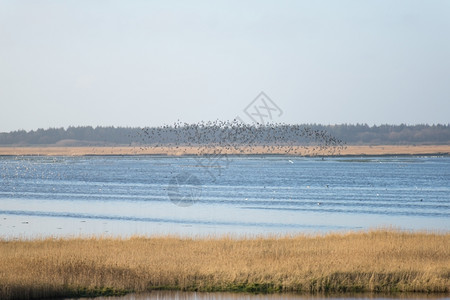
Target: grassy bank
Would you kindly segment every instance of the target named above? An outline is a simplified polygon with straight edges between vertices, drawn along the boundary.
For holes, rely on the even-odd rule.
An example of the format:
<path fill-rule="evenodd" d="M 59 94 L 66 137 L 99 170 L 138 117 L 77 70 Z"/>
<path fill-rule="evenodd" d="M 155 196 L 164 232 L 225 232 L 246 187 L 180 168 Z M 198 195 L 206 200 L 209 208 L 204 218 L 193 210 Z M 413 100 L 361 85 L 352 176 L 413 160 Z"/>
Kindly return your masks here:
<path fill-rule="evenodd" d="M 210 238 L 194 239 L 171 237 L 160 237 L 148 238 L 138 237 L 127 239 L 95 238 L 50 239 L 26 241 L 12 241 L 0 240 L 0 299 L 26 299 L 48 297 L 95 295 L 110 295 L 159 289 L 195 290 L 202 291 L 294 292 L 309 293 L 377 292 L 405 292 L 450 293 L 450 234 L 412 233 L 380 230 L 376 231 L 320 236 L 305 236 L 243 239 L 221 238 Z"/>

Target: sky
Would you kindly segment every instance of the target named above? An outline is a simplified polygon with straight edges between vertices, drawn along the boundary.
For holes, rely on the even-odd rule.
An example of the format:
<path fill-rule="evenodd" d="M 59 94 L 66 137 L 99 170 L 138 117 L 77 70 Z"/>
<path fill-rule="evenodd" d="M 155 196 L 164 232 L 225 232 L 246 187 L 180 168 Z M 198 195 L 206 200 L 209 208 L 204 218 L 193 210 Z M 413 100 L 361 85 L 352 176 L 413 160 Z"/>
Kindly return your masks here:
<path fill-rule="evenodd" d="M 296 124 L 310 123 L 333 124 L 349 123 L 386 124 L 450 123 L 450 1 L 421 0 L 323 1 L 143 1 L 69 0 L 65 1 L 31 0 L 0 0 L 0 132 L 55 127 L 82 126 L 156 126 L 181 121 L 191 123 L 210 120 L 231 120 L 237 116 L 245 118 L 245 108 L 263 91 L 280 110 L 272 121 Z"/>

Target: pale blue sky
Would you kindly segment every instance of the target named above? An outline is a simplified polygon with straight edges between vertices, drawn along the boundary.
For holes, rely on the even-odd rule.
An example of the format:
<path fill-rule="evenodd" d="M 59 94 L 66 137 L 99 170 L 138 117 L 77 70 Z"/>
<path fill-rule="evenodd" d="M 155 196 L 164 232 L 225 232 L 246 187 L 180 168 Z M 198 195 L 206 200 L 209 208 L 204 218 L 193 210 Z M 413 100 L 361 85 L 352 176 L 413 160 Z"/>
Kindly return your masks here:
<path fill-rule="evenodd" d="M 291 123 L 356 123 L 381 124 L 450 123 L 450 1 L 359 1 L 98 1 L 94 0 L 52 1 L 32 1 L 0 0 L 0 132 L 21 129 L 31 129 L 77 125 L 152 126 L 177 121 L 196 122 L 201 120 L 230 119 L 243 114 L 242 110 L 262 91 L 269 95 L 285 113 L 276 121 Z"/>

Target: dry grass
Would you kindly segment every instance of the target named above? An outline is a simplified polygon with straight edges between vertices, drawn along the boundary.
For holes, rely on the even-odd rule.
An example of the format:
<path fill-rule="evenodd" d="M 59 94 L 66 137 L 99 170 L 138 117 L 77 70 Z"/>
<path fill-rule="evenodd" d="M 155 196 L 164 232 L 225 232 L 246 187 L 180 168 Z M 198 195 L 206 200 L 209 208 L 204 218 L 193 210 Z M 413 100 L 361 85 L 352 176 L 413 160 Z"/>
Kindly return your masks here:
<path fill-rule="evenodd" d="M 312 293 L 373 292 L 417 292 L 450 293 L 450 233 L 411 233 L 386 230 L 319 236 L 305 236 L 235 239 L 228 237 L 215 238 L 137 237 L 128 239 L 96 238 L 49 239 L 25 241 L 14 241 L 0 240 L 0 299 L 23 299 L 64 296 L 110 294 L 131 291 L 140 292 L 155 289 L 177 289 L 181 290 L 270 292 L 287 291 Z"/>
<path fill-rule="evenodd" d="M 136 147 L 55 147 L 0 147 L 0 155 L 39 155 L 48 156 L 55 155 L 70 156 L 93 155 L 191 155 L 195 155 L 199 153 L 199 147 L 150 147 L 143 149 Z M 367 146 L 356 146 L 352 145 L 340 150 L 340 152 L 333 154 L 346 155 L 445 155 L 450 155 L 450 145 L 389 145 Z M 278 147 L 275 149 L 269 149 L 266 147 L 257 146 L 255 147 L 243 147 L 239 150 L 222 147 L 211 147 L 209 153 L 218 152 L 224 154 L 285 154 L 289 147 Z M 332 154 L 329 148 L 323 151 L 313 150 L 312 148 L 306 149 L 302 147 L 295 147 L 290 153 L 293 155 L 320 155 L 326 156 Z M 205 152 L 204 146 L 201 151 Z"/>

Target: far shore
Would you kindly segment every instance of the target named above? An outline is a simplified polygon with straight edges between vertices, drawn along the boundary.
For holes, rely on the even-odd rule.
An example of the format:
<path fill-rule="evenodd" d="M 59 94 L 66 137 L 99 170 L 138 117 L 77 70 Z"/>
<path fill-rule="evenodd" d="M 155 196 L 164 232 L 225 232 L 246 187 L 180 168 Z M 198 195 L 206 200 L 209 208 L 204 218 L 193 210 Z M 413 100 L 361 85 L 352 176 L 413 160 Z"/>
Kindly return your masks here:
<path fill-rule="evenodd" d="M 242 147 L 238 149 L 230 149 L 225 147 L 205 146 L 152 147 L 129 146 L 61 147 L 52 146 L 8 147 L 0 147 L 0 156 L 29 156 L 33 155 L 40 156 L 83 156 L 106 155 L 159 155 L 176 156 L 189 155 L 216 154 L 237 155 L 241 154 L 248 155 L 285 155 L 308 156 L 382 156 L 391 155 L 395 156 L 412 155 L 450 155 L 450 145 L 376 145 L 372 146 L 366 145 L 351 145 L 340 149 L 327 148 L 323 150 L 298 146 L 292 147 L 282 147 L 278 146 L 274 149 L 262 146 L 250 147 Z"/>

